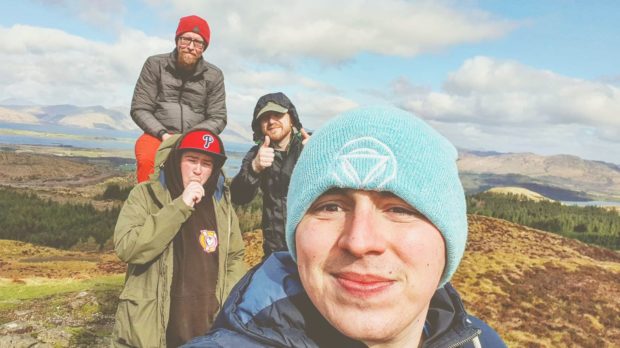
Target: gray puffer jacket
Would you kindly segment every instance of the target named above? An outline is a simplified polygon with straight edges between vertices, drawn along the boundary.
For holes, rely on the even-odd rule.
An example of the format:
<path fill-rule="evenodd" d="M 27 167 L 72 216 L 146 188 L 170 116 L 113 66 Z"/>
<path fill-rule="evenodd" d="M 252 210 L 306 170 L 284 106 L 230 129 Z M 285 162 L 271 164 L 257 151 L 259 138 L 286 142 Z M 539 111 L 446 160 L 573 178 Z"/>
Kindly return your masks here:
<path fill-rule="evenodd" d="M 206 128 L 218 134 L 223 130 L 227 122 L 224 80 L 222 71 L 214 65 L 201 58 L 198 62 L 195 71 L 191 74 L 184 74 L 176 65 L 177 50 L 170 53 L 151 56 L 145 62 L 135 87 L 130 113 L 132 118 L 143 131 L 156 137 L 161 136 L 160 132 L 181 133 L 193 128 Z"/>

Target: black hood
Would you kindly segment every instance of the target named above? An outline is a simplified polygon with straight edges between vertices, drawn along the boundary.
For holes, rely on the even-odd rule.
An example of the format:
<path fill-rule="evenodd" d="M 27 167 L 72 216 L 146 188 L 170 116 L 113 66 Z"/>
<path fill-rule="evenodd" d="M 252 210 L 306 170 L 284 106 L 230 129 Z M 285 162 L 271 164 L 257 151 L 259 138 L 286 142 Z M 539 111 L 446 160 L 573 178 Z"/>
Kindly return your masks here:
<path fill-rule="evenodd" d="M 257 119 L 258 112 L 270 102 L 273 102 L 283 107 L 287 108 L 292 122 L 293 126 L 299 130 L 303 127 L 301 123 L 298 114 L 294 105 L 290 100 L 284 93 L 280 92 L 276 92 L 274 93 L 267 94 L 259 98 L 255 107 L 253 114 L 252 126 L 253 132 L 253 137 L 254 141 L 258 141 L 264 137 L 260 129 L 260 125 Z"/>
<path fill-rule="evenodd" d="M 163 164 L 163 168 L 165 176 L 166 186 L 168 188 L 173 199 L 181 195 L 184 190 L 184 186 L 182 180 L 182 175 L 180 167 L 180 164 L 182 153 L 187 150 L 179 149 L 182 140 L 188 135 L 185 133 L 175 142 L 174 147 Z M 203 186 L 205 190 L 205 196 L 208 197 L 212 195 L 216 189 L 223 165 L 226 160 L 225 150 L 221 139 L 214 133 L 212 133 L 218 140 L 221 146 L 221 154 L 217 154 L 203 151 L 214 158 L 214 165 L 211 174 Z M 189 132 L 191 132 L 203 129 L 195 129 Z"/>

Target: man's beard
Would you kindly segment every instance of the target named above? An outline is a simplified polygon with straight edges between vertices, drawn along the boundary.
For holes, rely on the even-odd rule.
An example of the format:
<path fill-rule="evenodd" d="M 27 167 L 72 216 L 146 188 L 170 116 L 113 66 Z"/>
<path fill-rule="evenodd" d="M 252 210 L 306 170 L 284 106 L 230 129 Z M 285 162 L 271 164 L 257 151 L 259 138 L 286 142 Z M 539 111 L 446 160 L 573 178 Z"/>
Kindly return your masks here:
<path fill-rule="evenodd" d="M 194 55 L 190 53 L 179 50 L 177 56 L 177 63 L 180 68 L 187 71 L 190 71 L 194 69 L 196 64 L 201 57 L 200 55 L 198 56 Z"/>
<path fill-rule="evenodd" d="M 292 128 L 286 130 L 283 128 L 277 134 L 269 135 L 271 140 L 275 145 L 279 145 L 284 142 L 286 144 L 282 146 L 284 146 L 288 145 L 293 134 L 293 132 Z"/>

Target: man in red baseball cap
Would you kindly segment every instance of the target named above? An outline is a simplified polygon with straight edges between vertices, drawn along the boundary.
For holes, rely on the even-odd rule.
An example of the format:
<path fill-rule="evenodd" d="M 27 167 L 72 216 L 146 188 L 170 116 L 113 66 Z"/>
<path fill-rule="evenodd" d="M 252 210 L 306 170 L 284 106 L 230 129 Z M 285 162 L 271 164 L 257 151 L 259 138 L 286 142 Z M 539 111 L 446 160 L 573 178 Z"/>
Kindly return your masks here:
<path fill-rule="evenodd" d="M 225 91 L 223 73 L 219 68 L 203 59 L 203 54 L 211 41 L 211 31 L 207 22 L 201 17 L 190 15 L 180 19 L 175 35 L 176 47 L 172 52 L 149 57 L 145 62 L 135 87 L 130 113 L 132 118 L 145 133 L 137 139 L 135 150 L 137 165 L 137 182 L 145 182 L 153 171 L 155 154 L 160 143 L 171 135 L 183 133 L 191 129 L 202 128 L 209 129 L 217 134 L 221 133 L 227 122 L 227 114 L 225 102 Z"/>
<path fill-rule="evenodd" d="M 173 135 L 161 144 L 156 157 L 156 169 L 149 181 L 141 183 L 133 188 L 119 215 L 114 234 L 115 250 L 120 259 L 128 263 L 126 282 L 120 297 L 113 334 L 113 346 L 152 347 L 177 347 L 193 337 L 203 334 L 209 330 L 217 313 L 234 285 L 245 274 L 244 247 L 239 225 L 221 169 L 226 159 L 223 143 L 215 132 L 197 128 L 182 135 Z"/>

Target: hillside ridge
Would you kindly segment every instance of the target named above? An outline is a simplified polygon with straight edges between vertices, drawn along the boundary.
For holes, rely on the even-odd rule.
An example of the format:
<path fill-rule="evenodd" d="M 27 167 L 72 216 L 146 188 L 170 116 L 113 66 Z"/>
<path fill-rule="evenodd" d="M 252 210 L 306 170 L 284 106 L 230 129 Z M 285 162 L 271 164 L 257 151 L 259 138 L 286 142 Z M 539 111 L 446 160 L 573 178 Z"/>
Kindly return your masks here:
<path fill-rule="evenodd" d="M 510 346 L 552 347 L 577 345 L 583 347 L 613 347 L 620 339 L 620 289 L 617 285 L 620 280 L 620 253 L 498 219 L 475 215 L 469 215 L 469 238 L 463 261 L 452 282 L 462 296 L 468 310 L 486 321 L 497 330 Z M 0 255 L 0 293 L 15 292 L 16 287 L 35 289 L 46 284 L 62 282 L 67 284 L 67 279 L 80 279 L 101 284 L 89 288 L 35 298 L 13 300 L 10 304 L 0 302 L 0 334 L 13 339 L 37 337 L 38 342 L 49 342 L 50 319 L 44 315 L 48 308 L 45 303 L 61 303 L 69 309 L 59 327 L 75 321 L 96 327 L 100 334 L 88 333 L 90 347 L 103 347 L 108 345 L 117 298 L 121 285 L 125 265 L 111 253 L 101 254 L 58 250 L 15 241 L 0 241 L 0 249 L 9 251 Z M 261 234 L 258 230 L 244 234 L 246 245 L 246 261 L 250 267 L 259 262 L 262 255 Z M 90 306 L 97 311 L 84 313 L 83 306 Z M 30 327 L 26 334 L 18 332 Z M 83 303 L 72 307 L 70 303 Z"/>

